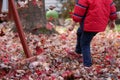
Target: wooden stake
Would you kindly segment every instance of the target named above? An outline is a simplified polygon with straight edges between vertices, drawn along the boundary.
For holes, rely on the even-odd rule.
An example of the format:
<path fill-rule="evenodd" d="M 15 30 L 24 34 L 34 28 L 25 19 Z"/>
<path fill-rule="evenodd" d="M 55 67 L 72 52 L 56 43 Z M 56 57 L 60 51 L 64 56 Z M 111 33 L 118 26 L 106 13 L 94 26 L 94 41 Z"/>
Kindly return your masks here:
<path fill-rule="evenodd" d="M 18 31 L 21 42 L 26 56 L 28 58 L 32 56 L 27 45 L 27 41 L 26 41 L 24 33 L 21 22 L 20 23 L 20 19 L 15 5 L 14 0 L 9 0 L 10 4 L 10 8 L 12 9 L 12 15 L 14 19 L 17 29 L 17 31 Z"/>

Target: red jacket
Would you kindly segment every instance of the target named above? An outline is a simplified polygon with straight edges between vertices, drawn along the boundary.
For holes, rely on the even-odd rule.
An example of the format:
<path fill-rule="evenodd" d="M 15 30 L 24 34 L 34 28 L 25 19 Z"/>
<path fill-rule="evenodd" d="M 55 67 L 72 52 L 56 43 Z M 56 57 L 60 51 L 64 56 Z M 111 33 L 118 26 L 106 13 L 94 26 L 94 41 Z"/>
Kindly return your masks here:
<path fill-rule="evenodd" d="M 104 31 L 106 28 L 109 20 L 113 20 L 117 18 L 116 12 L 116 8 L 115 5 L 112 0 L 77 0 L 79 1 L 75 4 L 74 11 L 72 17 L 75 22 L 81 22 L 85 16 L 84 23 L 84 31 L 99 32 Z"/>

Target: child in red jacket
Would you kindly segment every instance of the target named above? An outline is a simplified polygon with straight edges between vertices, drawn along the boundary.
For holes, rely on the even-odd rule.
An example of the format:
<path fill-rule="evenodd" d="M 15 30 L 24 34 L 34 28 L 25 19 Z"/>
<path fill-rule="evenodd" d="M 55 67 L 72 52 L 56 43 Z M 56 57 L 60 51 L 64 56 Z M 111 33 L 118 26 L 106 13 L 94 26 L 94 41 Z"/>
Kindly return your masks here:
<path fill-rule="evenodd" d="M 73 21 L 75 22 L 69 29 L 69 30 L 73 30 L 74 26 L 75 23 L 78 22 L 80 23 L 80 26 L 77 31 L 77 42 L 76 49 L 76 53 L 81 54 L 82 52 L 83 58 L 83 63 L 85 67 L 89 67 L 92 66 L 92 62 L 90 50 L 90 43 L 93 37 L 99 32 L 105 31 L 105 30 L 107 26 L 109 21 L 110 21 L 112 26 L 110 27 L 113 28 L 114 26 L 114 22 L 117 17 L 116 13 L 116 9 L 115 5 L 112 0 L 106 0 L 108 1 L 104 0 L 78 0 L 75 5 L 74 7 L 74 11 L 72 17 Z"/>

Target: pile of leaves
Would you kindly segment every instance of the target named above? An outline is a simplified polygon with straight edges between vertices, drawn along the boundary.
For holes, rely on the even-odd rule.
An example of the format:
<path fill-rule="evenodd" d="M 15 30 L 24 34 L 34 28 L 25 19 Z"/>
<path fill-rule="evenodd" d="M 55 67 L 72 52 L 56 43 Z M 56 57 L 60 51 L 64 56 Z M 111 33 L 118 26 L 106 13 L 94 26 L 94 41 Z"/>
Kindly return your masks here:
<path fill-rule="evenodd" d="M 43 34 L 36 35 L 25 33 L 26 37 L 29 48 L 33 56 L 30 58 L 26 59 L 25 56 L 18 34 L 19 33 L 13 33 L 12 31 L 8 30 L 9 31 L 4 33 L 6 34 L 2 36 L 0 36 L 0 80 L 119 80 L 120 78 L 120 33 L 112 31 L 98 33 L 93 39 L 91 43 L 91 50 L 92 54 L 93 62 L 94 63 L 90 70 L 86 70 L 83 65 L 82 62 L 82 57 L 80 58 L 71 51 L 75 51 L 76 39 L 76 30 L 75 30 L 71 32 L 66 31 L 66 32 L 58 34 L 53 34 L 49 35 Z"/>

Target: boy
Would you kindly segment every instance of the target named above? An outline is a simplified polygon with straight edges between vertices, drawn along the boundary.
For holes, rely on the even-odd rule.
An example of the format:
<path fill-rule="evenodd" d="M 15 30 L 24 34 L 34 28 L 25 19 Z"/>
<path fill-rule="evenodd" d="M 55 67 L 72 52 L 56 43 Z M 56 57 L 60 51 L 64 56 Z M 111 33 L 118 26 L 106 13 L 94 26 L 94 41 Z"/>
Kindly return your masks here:
<path fill-rule="evenodd" d="M 77 38 L 76 53 L 81 54 L 82 52 L 83 58 L 83 63 L 85 67 L 89 67 L 92 66 L 92 62 L 90 50 L 90 43 L 93 37 L 99 32 L 105 31 L 107 25 L 110 20 L 110 22 L 111 26 L 109 27 L 114 28 L 114 24 L 115 20 L 117 17 L 116 13 L 116 9 L 115 5 L 112 0 L 78 0 L 75 5 L 74 8 L 74 9 L 73 13 L 72 18 L 74 22 L 72 26 L 68 29 L 71 30 L 73 30 L 75 23 L 78 22 L 80 23 L 80 26 L 77 31 Z"/>

